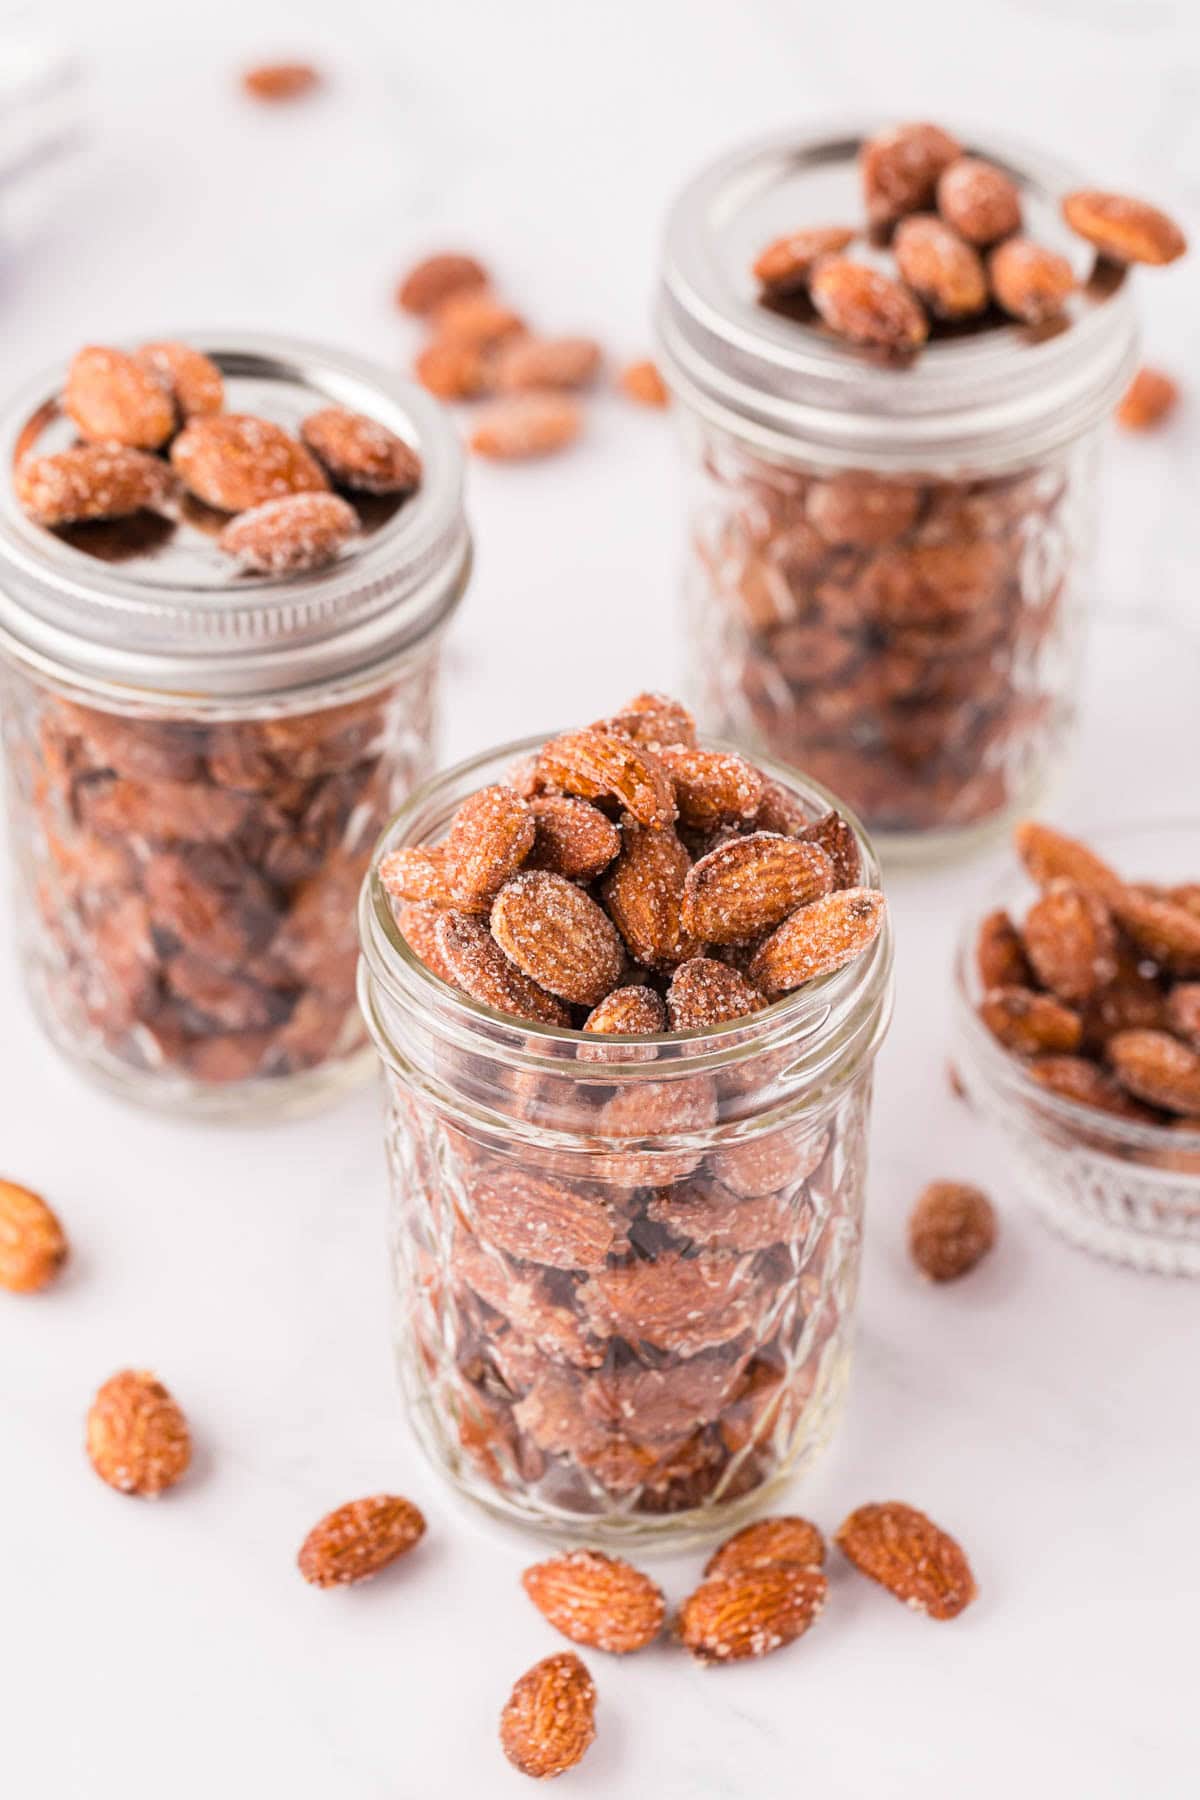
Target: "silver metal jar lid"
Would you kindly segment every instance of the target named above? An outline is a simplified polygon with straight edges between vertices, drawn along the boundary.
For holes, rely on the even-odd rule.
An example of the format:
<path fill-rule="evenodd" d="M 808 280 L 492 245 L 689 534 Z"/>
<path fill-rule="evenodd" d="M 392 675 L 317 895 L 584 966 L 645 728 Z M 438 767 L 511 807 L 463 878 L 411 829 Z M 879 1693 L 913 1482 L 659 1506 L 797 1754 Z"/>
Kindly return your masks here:
<path fill-rule="evenodd" d="M 1093 278 L 1094 252 L 1066 229 L 1059 215 L 1060 198 L 1082 183 L 1073 172 L 1050 158 L 1005 142 L 964 140 L 966 148 L 1007 170 L 1020 187 L 1027 235 L 1069 257 L 1083 285 L 1065 321 L 1035 329 L 1011 323 L 967 334 L 936 336 L 907 367 L 888 366 L 819 327 L 777 314 L 759 303 L 750 266 L 772 239 L 807 225 L 855 225 L 864 218 L 856 159 L 861 145 L 877 128 L 860 125 L 776 135 L 735 151 L 707 167 L 683 190 L 667 219 L 657 317 L 658 351 L 668 383 L 691 408 L 765 453 L 783 459 L 816 453 L 835 465 L 925 469 L 947 464 L 1011 467 L 1034 460 L 1085 432 L 1114 406 L 1134 367 L 1138 334 L 1130 284 L 1122 271 L 1105 265 Z M 879 255 L 860 241 L 847 254 L 872 262 Z"/>
<path fill-rule="evenodd" d="M 28 520 L 16 501 L 11 479 L 0 480 L 0 646 L 24 663 L 93 691 L 194 695 L 199 701 L 282 694 L 386 666 L 447 619 L 461 595 L 471 553 L 464 513 L 462 453 L 447 417 L 427 393 L 364 360 L 303 342 L 272 337 L 195 333 L 184 338 L 215 360 L 225 376 L 227 410 L 261 415 L 295 432 L 305 416 L 322 406 L 339 405 L 364 413 L 404 438 L 422 457 L 422 484 L 408 499 L 357 497 L 363 531 L 330 567 L 297 576 L 245 576 L 216 546 L 215 533 L 224 517 L 185 503 L 169 520 L 142 513 L 136 519 L 54 533 Z M 46 373 L 14 399 L 0 423 L 0 458 L 7 471 L 25 454 L 65 448 L 74 434 L 57 406 L 66 368 Z"/>

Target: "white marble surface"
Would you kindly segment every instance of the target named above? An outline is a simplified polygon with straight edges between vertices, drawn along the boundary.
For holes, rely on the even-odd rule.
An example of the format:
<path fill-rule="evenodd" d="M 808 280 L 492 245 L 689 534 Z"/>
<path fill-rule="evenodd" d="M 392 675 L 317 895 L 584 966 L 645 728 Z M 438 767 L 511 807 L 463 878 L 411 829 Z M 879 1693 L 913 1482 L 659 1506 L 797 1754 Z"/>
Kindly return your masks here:
<path fill-rule="evenodd" d="M 34 1030 L 8 943 L 0 954 L 0 1166 L 54 1197 L 77 1248 L 68 1277 L 45 1298 L 0 1303 L 1 1786 L 17 1800 L 471 1799 L 527 1792 L 496 1749 L 495 1719 L 512 1678 L 558 1642 L 518 1591 L 523 1548 L 454 1512 L 403 1427 L 389 1359 L 382 1152 L 373 1090 L 312 1121 L 258 1131 L 192 1127 L 133 1114 L 62 1069 Z M 667 195 L 700 157 L 747 131 L 828 113 L 880 108 L 1014 128 L 1080 160 L 1100 180 L 1151 192 L 1198 222 L 1200 19 L 1185 0 L 998 0 L 983 10 L 925 0 L 815 9 L 783 0 L 536 3 L 209 5 L 188 14 L 131 0 L 61 0 L 35 17 L 77 44 L 93 72 L 94 147 L 84 184 L 41 239 L 4 259 L 0 301 L 2 385 L 78 341 L 207 322 L 293 330 L 399 360 L 413 343 L 388 304 L 392 277 L 419 250 L 462 240 L 493 259 L 514 299 L 547 326 L 593 328 L 619 354 L 643 349 L 657 225 Z M 974 1559 L 982 1597 L 953 1627 L 928 1625 L 842 1570 L 815 1636 L 761 1665 L 705 1674 L 665 1647 L 623 1662 L 592 1656 L 600 1697 L 598 1742 L 562 1790 L 592 1800 L 1044 1795 L 1171 1800 L 1196 1793 L 1197 1289 L 1093 1262 L 1048 1237 L 1011 1201 L 1003 1154 L 950 1100 L 943 1079 L 950 937 L 986 866 L 894 883 L 901 955 L 895 1029 L 881 1061 L 858 1355 L 845 1428 L 796 1503 L 829 1527 L 862 1498 L 908 1496 L 958 1532 Z M 445 752 L 605 710 L 631 686 L 672 684 L 680 495 L 666 424 L 603 400 L 578 453 L 546 469 L 473 471 L 479 571 L 452 638 Z M 1086 724 L 1062 804 L 1091 824 L 1153 808 L 1196 815 L 1196 647 L 1160 624 L 1196 616 L 1195 399 L 1161 439 L 1118 446 L 1111 463 Z M 188 1408 L 199 1452 L 186 1486 L 154 1508 L 116 1498 L 85 1468 L 81 1417 L 95 1383 L 128 1362 L 157 1368 Z M 359 1592 L 319 1594 L 301 1584 L 292 1559 L 307 1526 L 331 1503 L 387 1486 L 413 1495 L 431 1527 L 412 1563 Z M 983 1179 L 1004 1211 L 999 1250 L 961 1289 L 927 1292 L 905 1264 L 901 1224 L 915 1188 L 949 1172 Z M 254 111 L 233 90 L 235 67 L 278 51 L 313 53 L 333 71 L 328 93 L 295 111 Z M 1141 284 L 1153 355 L 1196 384 L 1195 275 L 1189 267 Z M 697 1566 L 692 1556 L 656 1565 L 676 1598 Z"/>

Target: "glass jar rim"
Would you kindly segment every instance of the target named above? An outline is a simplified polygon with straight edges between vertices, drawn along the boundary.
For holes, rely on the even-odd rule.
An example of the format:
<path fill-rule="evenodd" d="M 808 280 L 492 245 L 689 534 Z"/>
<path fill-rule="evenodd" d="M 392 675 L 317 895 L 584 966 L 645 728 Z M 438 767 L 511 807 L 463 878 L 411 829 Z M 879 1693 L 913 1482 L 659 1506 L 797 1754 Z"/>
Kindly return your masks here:
<path fill-rule="evenodd" d="M 980 987 L 975 966 L 975 945 L 982 920 L 998 908 L 1009 910 L 1023 891 L 1021 876 L 1010 871 L 1008 878 L 991 888 L 986 905 L 970 914 L 961 932 L 954 959 L 954 999 L 958 1037 L 968 1050 L 985 1084 L 1026 1104 L 1031 1111 L 1065 1129 L 1086 1132 L 1088 1151 L 1110 1154 L 1119 1160 L 1130 1150 L 1200 1157 L 1200 1124 L 1193 1131 L 1167 1123 L 1145 1122 L 1106 1113 L 1054 1092 L 1034 1079 L 1024 1062 L 1001 1046 L 979 1017 L 977 1004 Z M 1088 840 L 1097 844 L 1138 836 L 1153 837 L 1167 831 L 1177 831 L 1200 843 L 1200 819 L 1112 825 Z M 1162 1170 L 1165 1180 L 1200 1179 L 1200 1170 Z M 1155 1173 L 1151 1167 L 1141 1171 L 1147 1177 Z"/>
<path fill-rule="evenodd" d="M 0 650 L 45 679 L 65 679 L 96 695 L 187 695 L 230 699 L 287 694 L 394 662 L 446 623 L 460 600 L 470 568 L 471 546 L 463 508 L 463 456 L 453 429 L 441 407 L 422 389 L 363 358 L 307 342 L 271 335 L 193 331 L 172 334 L 212 358 L 226 376 L 306 413 L 331 404 L 364 413 L 406 439 L 422 458 L 419 490 L 327 568 L 282 576 L 214 575 L 185 562 L 178 571 L 150 562 L 110 563 L 89 556 L 25 517 L 9 480 L 0 484 Z M 35 378 L 13 397 L 0 420 L 0 465 L 11 470 L 55 417 L 67 370 L 60 364 Z"/>
<path fill-rule="evenodd" d="M 360 1000 L 381 1055 L 388 1056 L 387 1034 L 370 993 L 376 984 L 395 1003 L 421 1012 L 437 1031 L 453 1033 L 460 1048 L 489 1048 L 532 1074 L 565 1074 L 580 1047 L 656 1052 L 655 1060 L 630 1059 L 587 1063 L 588 1073 L 614 1085 L 662 1077 L 685 1059 L 689 1075 L 724 1071 L 776 1048 L 793 1047 L 807 1026 L 814 1071 L 823 1064 L 829 1024 L 870 1022 L 873 1043 L 881 1037 L 890 1012 L 893 947 L 890 913 L 886 909 L 882 929 L 863 956 L 750 1014 L 715 1027 L 632 1037 L 596 1034 L 514 1019 L 450 986 L 428 968 L 403 937 L 377 872 L 383 854 L 402 843 L 427 841 L 424 835 L 406 836 L 414 822 L 433 812 L 442 826 L 455 805 L 496 771 L 540 749 L 555 734 L 550 731 L 488 749 L 434 776 L 407 799 L 378 840 L 359 896 Z M 795 794 L 838 809 L 855 833 L 863 858 L 864 885 L 881 886 L 881 870 L 869 837 L 854 813 L 820 783 L 759 757 L 755 765 Z M 713 748 L 736 748 L 713 739 Z"/>
<path fill-rule="evenodd" d="M 750 282 L 745 240 L 752 208 L 768 213 L 772 194 L 799 175 L 849 165 L 882 123 L 857 120 L 770 135 L 736 147 L 698 172 L 679 195 L 666 221 L 656 322 L 658 352 L 668 383 L 690 410 L 776 460 L 797 458 L 799 444 L 834 466 L 913 470 L 960 465 L 1002 470 L 1028 464 L 1078 438 L 1110 412 L 1132 373 L 1138 349 L 1132 284 L 1113 264 L 1078 299 L 1068 328 L 1007 325 L 973 336 L 932 342 L 908 368 L 887 367 L 829 334 L 803 328 L 759 305 Z M 1045 220 L 1039 238 L 1055 233 L 1054 247 L 1080 263 L 1093 252 L 1065 230 L 1058 216 L 1058 198 L 1083 182 L 1068 166 L 1018 142 L 990 134 L 984 141 L 964 132 L 965 149 L 1005 168 Z M 761 250 L 768 230 L 752 246 Z"/>

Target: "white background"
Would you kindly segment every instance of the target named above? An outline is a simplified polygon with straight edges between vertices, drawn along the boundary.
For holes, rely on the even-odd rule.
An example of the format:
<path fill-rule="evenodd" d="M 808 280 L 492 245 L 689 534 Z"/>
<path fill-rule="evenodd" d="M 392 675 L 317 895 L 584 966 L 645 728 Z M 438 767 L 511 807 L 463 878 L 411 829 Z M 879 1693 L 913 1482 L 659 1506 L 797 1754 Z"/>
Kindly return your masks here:
<path fill-rule="evenodd" d="M 514 1676 L 559 1644 L 516 1586 L 529 1549 L 457 1513 L 408 1440 L 390 1370 L 378 1097 L 368 1088 L 322 1118 L 259 1131 L 190 1126 L 135 1114 L 86 1089 L 36 1035 L 8 945 L 0 958 L 0 1172 L 43 1189 L 62 1210 L 76 1253 L 53 1294 L 0 1301 L 0 1788 L 16 1800 L 474 1799 L 529 1791 L 498 1753 L 495 1719 Z M 93 145 L 82 183 L 44 235 L 0 264 L 0 373 L 4 387 L 79 343 L 207 324 L 290 330 L 405 363 L 415 339 L 389 304 L 393 278 L 420 251 L 462 244 L 487 256 L 513 300 L 546 329 L 595 331 L 618 357 L 644 351 L 658 226 L 668 196 L 697 162 L 744 134 L 829 114 L 886 112 L 1017 132 L 1200 223 L 1200 17 L 1186 0 L 1030 0 L 817 6 L 785 0 L 660 0 L 241 4 L 212 0 L 202 9 L 62 0 L 36 19 L 77 46 L 92 72 Z M 894 881 L 900 949 L 897 1021 L 881 1062 L 858 1358 L 844 1429 L 796 1503 L 829 1528 L 864 1498 L 907 1497 L 958 1532 L 973 1559 L 982 1594 L 958 1623 L 930 1625 L 840 1569 L 818 1631 L 764 1664 L 705 1674 L 665 1646 L 624 1661 L 590 1657 L 600 1694 L 597 1743 L 562 1789 L 583 1800 L 993 1796 L 1178 1797 L 1196 1794 L 1198 1289 L 1096 1263 L 1047 1236 L 1014 1202 L 1003 1153 L 949 1098 L 943 1077 L 950 944 L 964 910 L 1005 861 L 1002 851 L 967 870 Z M 605 398 L 590 408 L 587 442 L 552 467 L 472 470 L 478 573 L 452 636 L 446 685 L 445 754 L 600 713 L 637 688 L 674 683 L 681 498 L 669 423 Z M 1058 811 L 1087 827 L 1147 810 L 1197 815 L 1196 398 L 1164 436 L 1113 446 L 1085 727 Z M 156 1507 L 115 1497 L 90 1474 L 81 1451 L 82 1415 L 98 1381 L 127 1363 L 157 1369 L 189 1411 L 198 1455 L 188 1482 Z M 428 1512 L 429 1537 L 409 1562 L 361 1591 L 319 1594 L 300 1582 L 294 1551 L 329 1505 L 384 1487 L 408 1493 Z M 983 1180 L 1003 1213 L 997 1253 L 959 1288 L 927 1291 L 905 1263 L 902 1219 L 924 1179 L 959 1174 Z M 1191 265 L 1139 282 L 1153 359 L 1197 381 L 1195 272 Z M 274 54 L 313 54 L 331 73 L 327 92 L 295 109 L 257 110 L 235 88 L 240 66 Z M 697 1572 L 695 1556 L 654 1564 L 675 1599 Z"/>

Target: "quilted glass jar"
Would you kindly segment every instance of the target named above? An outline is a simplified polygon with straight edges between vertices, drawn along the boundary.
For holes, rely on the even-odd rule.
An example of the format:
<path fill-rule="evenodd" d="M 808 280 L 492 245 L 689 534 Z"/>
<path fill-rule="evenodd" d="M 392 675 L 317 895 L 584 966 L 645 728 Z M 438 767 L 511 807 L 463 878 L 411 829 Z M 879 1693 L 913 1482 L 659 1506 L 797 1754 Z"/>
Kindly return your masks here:
<path fill-rule="evenodd" d="M 385 1070 L 399 1366 L 412 1421 L 428 1457 L 462 1491 L 494 1512 L 547 1530 L 615 1540 L 722 1530 L 815 1455 L 834 1425 L 846 1378 L 859 1261 L 872 1065 L 891 1012 L 891 941 L 887 927 L 859 960 L 751 1016 L 713 1030 L 629 1039 L 530 1026 L 475 1003 L 437 978 L 404 942 L 377 874 L 379 860 L 397 846 L 437 841 L 459 803 L 539 741 L 510 746 L 441 776 L 415 796 L 387 830 L 361 898 L 361 1003 Z M 815 784 L 790 783 L 815 818 L 832 803 Z M 879 868 L 864 838 L 862 884 L 878 886 Z"/>
<path fill-rule="evenodd" d="M 990 315 L 978 330 L 935 326 L 929 344 L 904 367 L 833 338 L 804 301 L 760 303 L 750 269 L 770 239 L 806 224 L 851 223 L 862 215 L 856 164 L 863 131 L 772 139 L 734 153 L 702 172 L 683 192 L 667 224 L 658 330 L 660 363 L 676 398 L 692 485 L 686 579 L 691 688 L 702 723 L 824 780 L 859 812 L 884 851 L 926 856 L 965 849 L 1037 805 L 1070 736 L 1086 625 L 1101 429 L 1134 366 L 1137 330 L 1124 272 L 1098 262 L 1058 221 L 1057 198 L 1075 183 L 1067 172 L 1035 155 L 993 144 L 970 145 L 1017 180 L 1029 234 L 1071 257 L 1081 284 L 1065 318 L 1033 328 Z"/>
<path fill-rule="evenodd" d="M 460 452 L 446 419 L 426 395 L 353 359 L 281 340 L 203 342 L 223 372 L 228 408 L 293 426 L 321 405 L 346 405 L 390 427 L 420 452 L 423 480 L 412 497 L 353 495 L 361 531 L 333 565 L 298 576 L 238 576 L 213 539 L 227 518 L 184 498 L 175 513 L 48 531 L 23 516 L 7 483 L 0 497 L 0 677 L 17 929 L 36 1015 L 59 1049 L 127 1098 L 186 1111 L 253 1114 L 307 1106 L 370 1064 L 355 992 L 357 893 L 382 824 L 433 765 L 440 638 L 464 588 L 469 566 Z M 30 449 L 62 449 L 70 433 L 56 406 L 61 370 L 19 397 L 7 415 L 5 466 Z"/>

